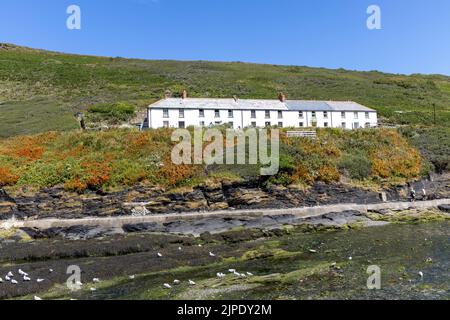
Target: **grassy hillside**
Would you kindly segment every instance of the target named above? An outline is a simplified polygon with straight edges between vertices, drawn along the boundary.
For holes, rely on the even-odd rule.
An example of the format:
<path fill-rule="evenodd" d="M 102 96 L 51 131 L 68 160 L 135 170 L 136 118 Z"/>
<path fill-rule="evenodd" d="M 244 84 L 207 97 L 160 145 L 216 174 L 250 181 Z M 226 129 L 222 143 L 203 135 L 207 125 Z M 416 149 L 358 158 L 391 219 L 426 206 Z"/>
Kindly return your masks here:
<path fill-rule="evenodd" d="M 289 66 L 262 65 L 245 63 L 151 61 L 63 54 L 0 44 L 0 137 L 54 130 L 69 130 L 77 126 L 73 113 L 97 104 L 127 102 L 141 108 L 162 97 L 167 90 L 177 94 L 185 87 L 191 96 L 204 97 L 228 97 L 236 95 L 242 98 L 275 98 L 278 91 L 284 91 L 290 99 L 318 99 L 353 100 L 378 110 L 386 120 L 393 123 L 429 125 L 433 124 L 433 104 L 437 110 L 437 124 L 449 127 L 450 119 L 450 77 L 417 75 L 407 76 L 370 72 L 361 72 Z"/>
<path fill-rule="evenodd" d="M 221 165 L 207 168 L 199 165 L 174 165 L 171 160 L 172 143 L 171 138 L 172 129 L 160 129 L 141 132 L 130 130 L 111 130 L 103 132 L 84 132 L 74 131 L 66 133 L 51 132 L 32 136 L 22 136 L 0 140 L 0 187 L 33 186 L 38 188 L 62 185 L 68 191 L 82 192 L 87 189 L 93 190 L 113 188 L 121 188 L 143 182 L 168 187 L 193 186 L 209 179 L 220 180 L 224 179 L 241 180 L 259 177 L 259 165 L 233 166 Z M 394 129 L 374 129 L 354 131 L 345 131 L 338 129 L 318 129 L 318 139 L 296 138 L 288 139 L 283 133 L 280 138 L 280 169 L 278 174 L 269 178 L 266 182 L 281 185 L 289 185 L 293 184 L 307 186 L 319 181 L 328 183 L 337 182 L 343 177 L 351 183 L 358 185 L 375 186 L 397 184 L 420 176 L 427 168 L 418 151 L 414 148 Z"/>

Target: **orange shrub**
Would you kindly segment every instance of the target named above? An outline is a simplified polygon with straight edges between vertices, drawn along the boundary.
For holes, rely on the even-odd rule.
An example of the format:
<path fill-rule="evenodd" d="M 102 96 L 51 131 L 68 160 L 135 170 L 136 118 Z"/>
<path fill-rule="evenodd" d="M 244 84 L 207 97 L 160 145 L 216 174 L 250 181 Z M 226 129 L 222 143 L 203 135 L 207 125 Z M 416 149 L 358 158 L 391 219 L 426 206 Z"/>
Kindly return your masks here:
<path fill-rule="evenodd" d="M 181 182 L 194 176 L 196 172 L 196 167 L 192 165 L 177 165 L 173 163 L 170 159 L 164 162 L 164 164 L 159 170 L 157 176 L 160 177 L 166 181 L 169 186 L 174 186 Z"/>
<path fill-rule="evenodd" d="M 317 180 L 320 181 L 327 183 L 338 182 L 340 179 L 340 175 L 336 167 L 328 166 L 324 166 L 319 169 L 318 174 Z"/>
<path fill-rule="evenodd" d="M 315 181 L 314 177 L 307 167 L 301 164 L 300 164 L 298 165 L 297 165 L 296 169 L 292 177 L 293 181 L 298 182 L 303 182 L 307 184 L 311 184 Z"/>
<path fill-rule="evenodd" d="M 81 163 L 85 173 L 85 174 L 82 180 L 86 184 L 88 188 L 93 189 L 97 189 L 101 187 L 110 180 L 111 167 L 105 163 L 96 161 L 90 162 L 85 162 Z"/>
<path fill-rule="evenodd" d="M 19 179 L 19 176 L 12 173 L 10 169 L 5 167 L 0 167 L 0 187 L 9 186 L 16 184 Z"/>
<path fill-rule="evenodd" d="M 87 184 L 83 182 L 78 178 L 71 180 L 65 182 L 64 187 L 65 190 L 67 191 L 71 191 L 79 193 L 83 193 L 87 188 Z"/>

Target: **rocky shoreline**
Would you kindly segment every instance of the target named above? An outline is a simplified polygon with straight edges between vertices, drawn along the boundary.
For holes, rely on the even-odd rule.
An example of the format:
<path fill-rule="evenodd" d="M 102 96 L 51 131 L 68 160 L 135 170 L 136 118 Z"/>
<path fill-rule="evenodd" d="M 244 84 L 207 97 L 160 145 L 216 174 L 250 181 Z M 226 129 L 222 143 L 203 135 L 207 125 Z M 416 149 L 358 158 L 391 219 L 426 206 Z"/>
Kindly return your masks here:
<path fill-rule="evenodd" d="M 224 182 L 199 186 L 189 190 L 175 191 L 168 191 L 161 188 L 142 185 L 138 185 L 119 192 L 89 191 L 83 194 L 68 193 L 61 187 L 48 188 L 33 193 L 26 188 L 8 193 L 0 188 L 0 220 L 16 219 L 21 220 L 48 219 L 48 218 L 77 219 L 87 217 L 141 216 L 159 214 L 199 212 L 208 212 L 220 210 L 289 208 L 306 207 L 344 203 L 366 204 L 379 203 L 386 201 L 409 201 L 409 186 L 401 185 L 379 192 L 368 191 L 343 184 L 329 184 L 317 183 L 306 190 L 276 186 L 264 186 L 260 181 L 238 182 Z M 427 191 L 427 200 L 450 198 L 450 175 L 442 175 L 419 181 L 412 184 L 420 196 L 422 188 Z"/>

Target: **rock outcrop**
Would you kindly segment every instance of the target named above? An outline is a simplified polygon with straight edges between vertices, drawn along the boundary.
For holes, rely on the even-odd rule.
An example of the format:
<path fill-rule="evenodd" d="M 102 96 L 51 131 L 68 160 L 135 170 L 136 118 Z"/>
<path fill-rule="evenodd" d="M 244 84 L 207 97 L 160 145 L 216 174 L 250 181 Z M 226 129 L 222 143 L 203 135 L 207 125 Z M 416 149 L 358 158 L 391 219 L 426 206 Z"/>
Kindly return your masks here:
<path fill-rule="evenodd" d="M 180 191 L 168 191 L 161 188 L 144 185 L 138 185 L 119 192 L 100 192 L 88 191 L 83 194 L 68 193 L 61 187 L 43 189 L 37 192 L 31 192 L 25 188 L 8 195 L 5 191 L 0 189 L 0 220 L 10 219 L 13 215 L 17 219 L 63 218 L 68 219 L 87 217 L 108 217 L 132 215 L 138 216 L 143 215 L 223 210 L 246 209 L 288 208 L 351 203 L 362 204 L 377 203 L 383 201 L 378 192 L 368 191 L 342 184 L 331 184 L 317 183 L 305 191 L 294 187 L 266 186 L 257 181 L 250 181 L 242 183 L 225 182 L 205 185 Z M 416 190 L 420 201 L 422 188 L 426 190 L 426 199 L 446 198 L 450 197 L 449 179 L 434 179 L 418 182 L 413 185 Z M 407 201 L 409 194 L 409 186 L 403 185 L 383 191 L 389 201 Z"/>

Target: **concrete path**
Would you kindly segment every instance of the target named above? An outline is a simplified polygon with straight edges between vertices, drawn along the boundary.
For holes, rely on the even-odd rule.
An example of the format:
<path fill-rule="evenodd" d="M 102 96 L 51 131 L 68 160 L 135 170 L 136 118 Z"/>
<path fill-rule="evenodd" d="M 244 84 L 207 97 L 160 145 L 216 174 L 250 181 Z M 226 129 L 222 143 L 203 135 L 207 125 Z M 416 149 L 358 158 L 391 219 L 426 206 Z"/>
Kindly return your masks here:
<path fill-rule="evenodd" d="M 227 210 L 208 212 L 186 213 L 160 214 L 144 216 L 128 216 L 101 218 L 89 217 L 79 219 L 48 219 L 21 221 L 17 220 L 10 220 L 0 223 L 0 229 L 22 228 L 24 227 L 42 229 L 46 229 L 56 227 L 66 227 L 83 225 L 86 226 L 98 226 L 114 228 L 119 228 L 126 224 L 152 223 L 150 222 L 162 223 L 210 218 L 231 218 L 291 215 L 300 218 L 306 218 L 320 216 L 324 214 L 335 212 L 340 212 L 350 210 L 365 212 L 373 210 L 389 209 L 396 210 L 419 209 L 434 208 L 440 205 L 446 204 L 450 204 L 450 199 L 441 199 L 437 200 L 412 202 L 391 202 L 371 204 L 338 204 L 323 206 L 282 209 Z"/>

